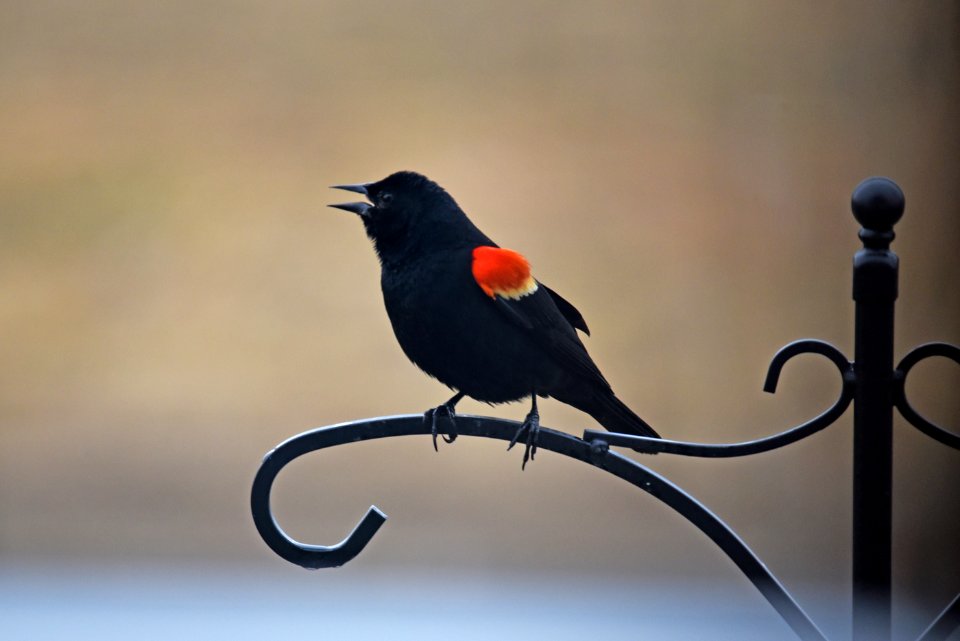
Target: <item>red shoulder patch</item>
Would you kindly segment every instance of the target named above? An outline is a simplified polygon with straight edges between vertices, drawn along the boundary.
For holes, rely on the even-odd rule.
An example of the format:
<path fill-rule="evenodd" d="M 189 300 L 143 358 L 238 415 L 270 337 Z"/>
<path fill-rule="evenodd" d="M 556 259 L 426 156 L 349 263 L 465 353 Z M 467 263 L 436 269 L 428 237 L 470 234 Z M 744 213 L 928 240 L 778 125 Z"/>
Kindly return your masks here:
<path fill-rule="evenodd" d="M 473 251 L 472 274 L 478 284 L 486 294 L 492 298 L 498 296 L 517 299 L 537 291 L 537 284 L 531 273 L 529 262 L 520 254 L 511 250 L 487 246 L 478 246 Z"/>

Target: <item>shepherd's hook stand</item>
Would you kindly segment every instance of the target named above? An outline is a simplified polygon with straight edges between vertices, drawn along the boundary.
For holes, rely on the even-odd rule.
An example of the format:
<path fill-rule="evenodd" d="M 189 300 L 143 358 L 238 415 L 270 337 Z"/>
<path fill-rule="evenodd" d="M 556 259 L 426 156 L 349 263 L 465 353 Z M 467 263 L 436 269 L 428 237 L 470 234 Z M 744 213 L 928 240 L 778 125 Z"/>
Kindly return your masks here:
<path fill-rule="evenodd" d="M 811 352 L 827 358 L 837 367 L 841 378 L 840 394 L 833 406 L 804 424 L 765 438 L 733 444 L 713 444 L 673 441 L 587 430 L 582 439 L 555 430 L 541 429 L 538 447 L 585 462 L 629 482 L 674 509 L 715 542 L 756 587 L 802 640 L 826 640 L 823 634 L 771 572 L 730 527 L 689 494 L 665 478 L 629 458 L 610 451 L 612 445 L 650 454 L 663 453 L 699 457 L 733 457 L 757 454 L 788 445 L 828 427 L 854 404 L 853 522 L 853 641 L 889 641 L 891 632 L 891 513 L 893 408 L 921 432 L 947 446 L 960 450 L 960 436 L 933 423 L 915 410 L 905 396 L 905 377 L 920 361 L 938 355 L 960 364 L 960 348 L 946 343 L 930 343 L 914 348 L 893 368 L 894 305 L 897 297 L 898 257 L 890 249 L 894 225 L 905 210 L 901 188 L 887 178 L 870 178 L 861 183 L 852 194 L 852 210 L 863 229 L 858 233 L 864 247 L 855 254 L 853 266 L 853 298 L 855 302 L 855 360 L 851 363 L 835 346 L 816 340 L 802 340 L 786 345 L 772 359 L 763 390 L 774 393 L 783 366 L 794 356 Z M 255 525 L 265 542 L 282 558 L 308 569 L 342 566 L 361 552 L 388 517 L 373 506 L 342 543 L 330 547 L 302 544 L 288 537 L 271 513 L 270 496 L 274 479 L 287 463 L 310 452 L 348 443 L 399 436 L 430 434 L 420 414 L 362 420 L 311 430 L 287 440 L 266 455 L 253 483 L 251 505 Z M 457 415 L 458 435 L 510 440 L 519 424 L 513 421 L 484 417 Z M 960 595 L 956 596 L 919 637 L 918 641 L 945 640 L 960 624 Z"/>

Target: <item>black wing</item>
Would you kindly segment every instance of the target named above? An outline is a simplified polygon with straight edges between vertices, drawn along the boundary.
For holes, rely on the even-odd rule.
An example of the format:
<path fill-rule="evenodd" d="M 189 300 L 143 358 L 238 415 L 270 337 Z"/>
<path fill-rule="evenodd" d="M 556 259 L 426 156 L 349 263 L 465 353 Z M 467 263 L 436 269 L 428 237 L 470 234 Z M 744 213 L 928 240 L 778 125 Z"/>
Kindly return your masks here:
<path fill-rule="evenodd" d="M 523 329 L 528 331 L 531 339 L 536 342 L 559 363 L 570 371 L 609 388 L 609 384 L 591 358 L 576 332 L 575 327 L 586 328 L 582 317 L 574 307 L 545 286 L 540 285 L 536 291 L 518 299 L 496 296 L 496 305 L 506 317 Z M 576 324 L 569 319 L 572 314 L 576 320 Z M 563 301 L 559 306 L 556 299 Z"/>
<path fill-rule="evenodd" d="M 550 288 L 542 284 L 540 284 L 552 298 L 558 309 L 567 321 L 575 328 L 579 329 L 589 336 L 590 332 L 588 327 L 582 315 L 572 304 Z"/>

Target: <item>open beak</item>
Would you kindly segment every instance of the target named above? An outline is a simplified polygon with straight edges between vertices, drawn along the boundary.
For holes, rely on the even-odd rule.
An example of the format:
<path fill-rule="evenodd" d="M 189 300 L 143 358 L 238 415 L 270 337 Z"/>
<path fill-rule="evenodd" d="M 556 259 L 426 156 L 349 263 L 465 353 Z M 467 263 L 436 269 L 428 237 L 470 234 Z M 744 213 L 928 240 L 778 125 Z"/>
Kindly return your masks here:
<path fill-rule="evenodd" d="M 331 204 L 327 206 L 331 207 L 341 209 L 358 215 L 362 217 L 368 216 L 369 209 L 373 208 L 371 204 L 364 202 L 350 202 L 352 203 Z M 331 186 L 331 188 L 344 190 L 367 195 L 367 184 L 361 184 L 339 185 Z"/>

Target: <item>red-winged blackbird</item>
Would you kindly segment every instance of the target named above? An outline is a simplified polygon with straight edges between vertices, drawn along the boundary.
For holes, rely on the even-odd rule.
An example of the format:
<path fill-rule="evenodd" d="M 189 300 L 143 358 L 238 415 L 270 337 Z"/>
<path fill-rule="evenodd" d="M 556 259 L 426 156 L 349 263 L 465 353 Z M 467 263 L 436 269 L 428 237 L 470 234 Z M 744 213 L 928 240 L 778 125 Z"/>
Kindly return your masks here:
<path fill-rule="evenodd" d="M 508 450 L 525 434 L 524 464 L 535 456 L 539 424 L 536 396 L 552 397 L 587 413 L 610 431 L 658 437 L 656 432 L 618 399 L 579 339 L 576 328 L 590 335 L 581 313 L 561 296 L 532 277 L 528 261 L 520 254 L 500 247 L 478 229 L 445 190 L 419 173 L 399 172 L 373 183 L 333 187 L 366 195 L 370 201 L 330 205 L 359 215 L 380 259 L 383 300 L 401 349 L 419 368 L 457 392 L 448 402 L 426 412 L 423 419 L 430 423 L 435 449 L 439 416 L 451 423 L 449 443 L 456 439 L 454 407 L 464 395 L 493 405 L 532 397 L 532 408 L 511 442 Z"/>

